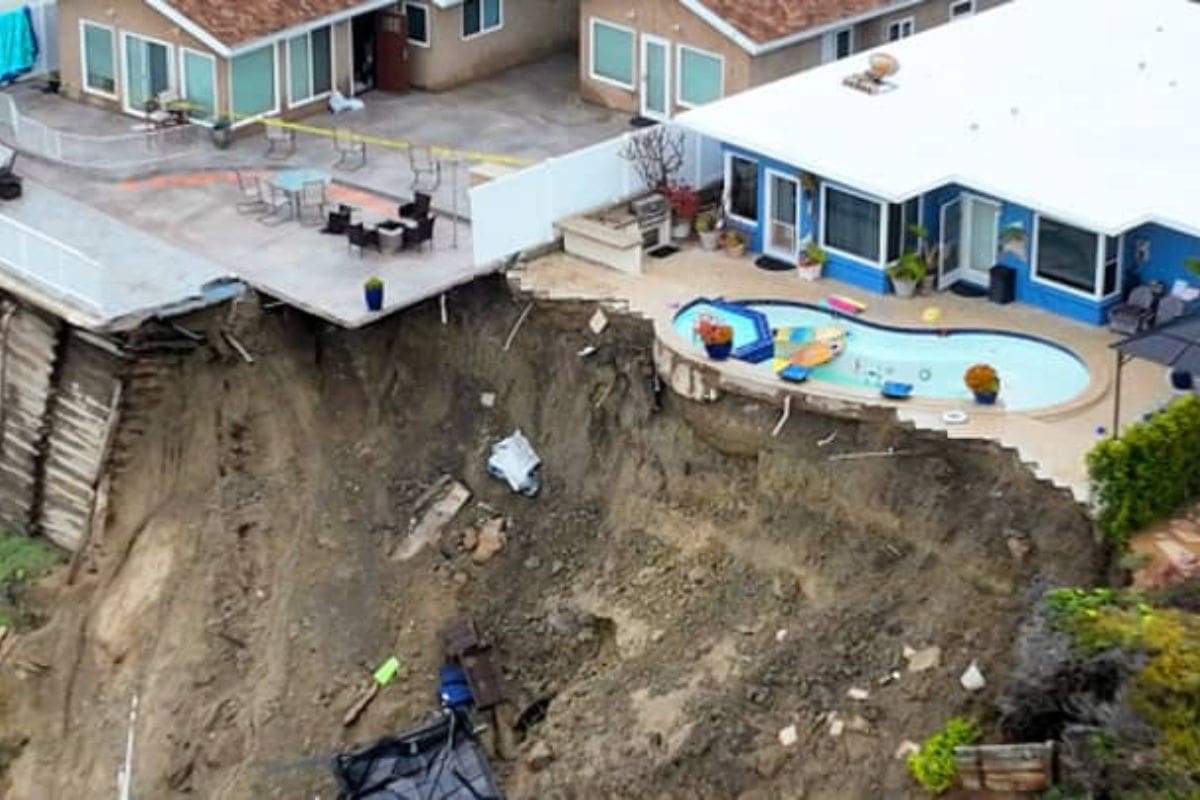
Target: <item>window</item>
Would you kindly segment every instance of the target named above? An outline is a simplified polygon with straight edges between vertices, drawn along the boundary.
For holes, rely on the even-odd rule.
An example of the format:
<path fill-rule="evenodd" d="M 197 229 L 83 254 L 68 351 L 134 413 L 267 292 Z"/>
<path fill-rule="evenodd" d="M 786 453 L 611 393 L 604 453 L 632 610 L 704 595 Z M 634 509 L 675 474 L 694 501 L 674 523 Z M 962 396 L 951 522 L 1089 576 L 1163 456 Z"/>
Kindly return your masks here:
<path fill-rule="evenodd" d="M 724 64 L 722 56 L 680 44 L 678 51 L 678 78 L 677 97 L 680 105 L 691 107 L 701 105 L 721 98 L 723 94 L 723 70 Z"/>
<path fill-rule="evenodd" d="M 87 21 L 81 21 L 81 46 L 83 71 L 83 87 L 85 91 L 115 98 L 116 91 L 115 76 L 115 35 L 112 28 Z"/>
<path fill-rule="evenodd" d="M 289 85 L 289 105 L 294 106 L 307 102 L 331 92 L 333 87 L 331 28 L 324 26 L 292 38 L 287 42 Z"/>
<path fill-rule="evenodd" d="M 268 45 L 261 48 L 232 57 L 230 64 L 231 108 L 235 122 L 276 112 L 278 108 L 275 84 L 275 45 Z"/>
<path fill-rule="evenodd" d="M 1119 276 L 1121 271 L 1122 259 L 1121 247 L 1122 241 L 1119 237 L 1106 237 L 1104 248 L 1102 296 L 1109 296 L 1117 292 L 1119 288 Z"/>
<path fill-rule="evenodd" d="M 888 204 L 888 229 L 886 262 L 891 263 L 897 261 L 904 252 L 917 252 L 920 248 L 919 238 L 909 229 L 919 225 L 919 212 L 920 198 L 914 197 L 901 204 Z"/>
<path fill-rule="evenodd" d="M 824 190 L 824 218 L 823 237 L 825 246 L 874 263 L 880 263 L 882 211 L 880 202 L 825 185 Z"/>
<path fill-rule="evenodd" d="M 904 19 L 894 21 L 889 23 L 887 31 L 887 40 L 893 42 L 911 36 L 915 31 L 915 20 L 912 16 Z"/>
<path fill-rule="evenodd" d="M 1097 234 L 1039 215 L 1037 227 L 1035 276 L 1046 282 L 1061 285 L 1092 295 L 1096 294 L 1098 273 L 1100 238 Z"/>
<path fill-rule="evenodd" d="M 502 24 L 502 0 L 464 0 L 462 7 L 462 37 L 466 38 L 487 33 L 500 28 Z"/>
<path fill-rule="evenodd" d="M 853 28 L 848 27 L 824 34 L 822 41 L 822 62 L 826 63 L 847 57 L 853 53 Z"/>
<path fill-rule="evenodd" d="M 421 3 L 407 2 L 404 6 L 404 12 L 406 17 L 408 42 L 418 46 L 428 47 L 430 43 L 430 36 L 428 12 L 428 6 Z"/>
<path fill-rule="evenodd" d="M 953 0 L 949 6 L 949 18 L 952 20 L 968 16 L 974 13 L 974 0 Z"/>
<path fill-rule="evenodd" d="M 591 23 L 591 77 L 596 80 L 608 82 L 632 91 L 634 87 L 634 34 L 633 30 L 592 18 Z"/>
<path fill-rule="evenodd" d="M 729 195 L 729 213 L 734 216 L 752 222 L 758 222 L 758 166 L 756 161 L 731 154 L 728 160 L 726 178 Z"/>
<path fill-rule="evenodd" d="M 191 103 L 187 114 L 192 120 L 211 121 L 216 117 L 216 60 L 207 54 L 185 48 L 182 51 L 182 97 Z"/>

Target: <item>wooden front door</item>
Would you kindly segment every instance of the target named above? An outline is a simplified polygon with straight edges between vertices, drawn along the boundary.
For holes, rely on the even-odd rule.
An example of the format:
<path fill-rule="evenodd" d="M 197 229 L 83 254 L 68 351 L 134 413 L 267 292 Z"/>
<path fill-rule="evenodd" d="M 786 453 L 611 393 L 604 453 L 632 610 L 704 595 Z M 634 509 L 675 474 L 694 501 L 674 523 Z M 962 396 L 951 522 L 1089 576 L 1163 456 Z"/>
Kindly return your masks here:
<path fill-rule="evenodd" d="M 382 11 L 377 14 L 376 42 L 377 88 L 384 91 L 395 92 L 406 92 L 412 87 L 408 60 L 407 21 L 402 13 L 395 11 Z"/>

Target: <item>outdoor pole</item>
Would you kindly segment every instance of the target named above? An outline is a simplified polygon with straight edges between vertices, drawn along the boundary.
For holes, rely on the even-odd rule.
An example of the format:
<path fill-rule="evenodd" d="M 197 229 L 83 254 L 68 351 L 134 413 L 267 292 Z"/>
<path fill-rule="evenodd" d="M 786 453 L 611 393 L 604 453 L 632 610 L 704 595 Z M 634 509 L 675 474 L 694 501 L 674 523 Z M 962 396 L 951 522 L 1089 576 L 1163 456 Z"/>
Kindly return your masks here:
<path fill-rule="evenodd" d="M 1113 414 L 1112 423 L 1111 438 L 1118 439 L 1121 398 L 1121 382 L 1124 360 L 1120 350 L 1115 350 L 1116 356 L 1116 371 L 1114 389 Z"/>
<path fill-rule="evenodd" d="M 459 159 L 455 158 L 451 160 L 451 180 L 453 199 L 453 208 L 454 214 L 452 232 L 452 249 L 457 249 L 458 243 L 459 208 L 458 201 L 459 201 L 457 189 Z"/>

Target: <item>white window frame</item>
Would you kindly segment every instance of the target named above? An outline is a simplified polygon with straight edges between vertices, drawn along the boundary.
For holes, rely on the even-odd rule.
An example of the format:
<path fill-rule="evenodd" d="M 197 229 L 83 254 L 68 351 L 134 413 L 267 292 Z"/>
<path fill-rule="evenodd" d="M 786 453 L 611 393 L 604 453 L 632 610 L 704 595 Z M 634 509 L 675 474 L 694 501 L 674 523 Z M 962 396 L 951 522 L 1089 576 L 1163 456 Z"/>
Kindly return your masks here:
<path fill-rule="evenodd" d="M 122 56 L 118 41 L 117 31 L 113 26 L 93 21 L 89 19 L 79 18 L 79 39 L 82 89 L 85 93 L 115 101 L 120 99 L 121 78 L 123 73 L 119 62 Z M 88 86 L 88 60 L 86 48 L 86 26 L 90 26 L 107 31 L 110 37 L 113 66 L 113 83 L 114 91 L 110 93 Z"/>
<path fill-rule="evenodd" d="M 676 82 L 675 92 L 676 104 L 681 107 L 690 109 L 698 107 L 698 104 L 686 102 L 683 96 L 683 51 L 690 51 L 695 54 L 702 56 L 716 59 L 720 66 L 720 80 L 717 100 L 724 98 L 725 82 L 725 58 L 720 54 L 689 45 L 678 44 L 676 48 Z"/>
<path fill-rule="evenodd" d="M 227 59 L 227 99 L 229 114 L 234 129 L 258 122 L 266 118 L 279 115 L 281 109 L 283 88 L 280 84 L 279 67 L 280 58 L 279 53 L 281 47 L 287 50 L 286 39 L 282 42 L 275 42 L 267 46 L 271 46 L 273 62 L 272 72 L 274 85 L 274 107 L 268 110 L 242 120 L 233 119 L 235 111 L 233 85 L 233 78 L 234 74 L 233 61 L 237 56 L 256 51 L 262 48 L 252 48 L 246 51 L 237 53 L 233 56 Z"/>
<path fill-rule="evenodd" d="M 425 41 L 414 39 L 409 34 L 406 41 L 413 46 L 428 48 L 431 47 L 432 39 L 432 21 L 429 6 L 423 2 L 414 2 L 410 0 L 403 3 L 403 7 L 407 22 L 409 8 L 413 7 L 421 9 L 425 16 L 426 23 L 425 30 L 426 37 Z"/>
<path fill-rule="evenodd" d="M 220 98 L 218 92 L 217 60 L 212 54 L 181 45 L 179 49 L 179 94 L 182 99 L 190 100 L 186 95 L 187 77 L 186 57 L 188 54 L 206 59 L 210 65 L 214 95 L 213 120 L 196 119 L 189 116 L 189 122 L 210 128 L 221 115 L 219 105 Z"/>
<path fill-rule="evenodd" d="M 484 27 L 484 4 L 486 0 L 480 0 L 479 7 L 479 21 L 480 29 L 476 32 L 469 35 L 465 34 L 467 5 L 464 1 L 460 6 L 460 24 L 459 31 L 462 41 L 469 41 L 502 30 L 504 26 L 505 17 L 504 0 L 498 0 L 499 19 L 497 24 L 493 27 L 489 28 Z"/>
<path fill-rule="evenodd" d="M 754 164 L 756 177 L 756 205 L 758 216 L 762 218 L 764 202 L 762 180 L 762 166 L 758 159 L 734 152 L 725 152 L 724 176 L 725 186 L 730 187 L 726 195 L 728 200 L 725 204 L 725 213 L 726 217 L 747 226 L 760 226 L 761 219 L 747 218 L 735 214 L 732 209 L 732 161 L 736 158 Z"/>
<path fill-rule="evenodd" d="M 854 26 L 846 26 L 826 32 L 821 38 L 822 50 L 822 64 L 829 63 L 840 60 L 837 56 L 837 37 L 843 33 L 848 33 L 849 39 L 849 52 L 842 58 L 847 58 L 854 54 L 856 42 Z"/>
<path fill-rule="evenodd" d="M 638 74 L 638 33 L 635 29 L 592 16 L 589 20 L 589 57 L 588 70 L 590 80 L 626 90 L 632 93 L 636 92 L 636 82 Z M 615 79 L 597 74 L 595 70 L 596 58 L 596 28 L 598 24 L 627 33 L 631 35 L 630 46 L 631 82 L 627 84 Z"/>
<path fill-rule="evenodd" d="M 321 25 L 298 34 L 283 39 L 281 43 L 284 51 L 285 65 L 285 79 L 287 94 L 287 108 L 294 109 L 329 97 L 337 86 L 337 58 L 334 25 Z M 331 86 L 330 90 L 314 95 L 315 70 L 313 68 L 314 53 L 312 37 L 313 31 L 328 28 L 329 32 Z M 308 96 L 301 98 L 292 98 L 292 70 L 291 41 L 306 36 L 309 60 L 308 83 Z"/>
<path fill-rule="evenodd" d="M 952 21 L 954 20 L 973 15 L 975 12 L 975 0 L 951 0 L 948 6 L 948 19 Z M 959 10 L 964 8 L 966 10 Z"/>
<path fill-rule="evenodd" d="M 856 262 L 882 270 L 886 267 L 888 227 L 888 215 L 887 202 L 873 196 L 841 185 L 824 182 L 821 185 L 821 206 L 817 221 L 820 246 L 825 250 Z M 860 255 L 851 253 L 829 245 L 826 240 L 827 208 L 827 193 L 832 190 L 851 195 L 876 204 L 880 214 L 880 227 L 878 247 L 878 259 L 874 261 Z"/>
<path fill-rule="evenodd" d="M 173 43 L 132 31 L 120 30 L 120 46 L 121 104 L 124 113 L 145 119 L 149 115 L 142 109 L 135 109 L 129 105 L 127 48 L 129 39 L 133 38 L 165 47 L 167 51 L 166 61 L 169 74 L 168 81 L 170 90 L 178 93 L 179 87 L 176 59 L 176 47 Z"/>
<path fill-rule="evenodd" d="M 1113 292 L 1104 295 L 1105 241 L 1109 236 L 1103 233 L 1097 233 L 1092 230 L 1054 216 L 1034 212 L 1033 218 L 1032 245 L 1030 252 L 1029 269 L 1031 280 L 1040 285 L 1085 299 L 1098 302 L 1122 295 L 1124 276 L 1124 234 L 1113 237 L 1117 242 L 1116 279 Z M 1043 218 L 1093 234 L 1096 238 L 1096 253 L 1094 279 L 1094 290 L 1090 292 L 1060 283 L 1052 278 L 1043 277 L 1038 272 L 1040 249 L 1040 223 Z"/>
<path fill-rule="evenodd" d="M 887 34 L 887 42 L 898 41 L 911 36 L 916 33 L 916 21 L 914 16 L 911 16 L 895 20 L 888 23 Z M 891 38 L 893 29 L 899 31 L 899 35 L 895 38 Z M 906 26 L 908 31 L 904 33 Z"/>

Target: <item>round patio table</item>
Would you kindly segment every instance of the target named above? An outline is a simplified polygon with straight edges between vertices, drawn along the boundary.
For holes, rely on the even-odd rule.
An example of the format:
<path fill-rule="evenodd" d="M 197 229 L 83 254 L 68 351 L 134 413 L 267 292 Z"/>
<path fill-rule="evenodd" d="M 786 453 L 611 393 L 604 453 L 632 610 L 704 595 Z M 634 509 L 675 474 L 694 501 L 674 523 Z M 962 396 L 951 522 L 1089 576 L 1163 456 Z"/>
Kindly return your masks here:
<path fill-rule="evenodd" d="M 319 182 L 327 186 L 331 183 L 331 176 L 323 171 L 310 168 L 297 168 L 278 171 L 271 180 L 273 186 L 287 195 L 292 214 L 296 216 L 300 215 L 301 194 L 306 184 Z"/>
<path fill-rule="evenodd" d="M 272 179 L 272 184 L 281 191 L 298 194 L 306 183 L 321 182 L 328 186 L 331 182 L 331 176 L 323 171 L 310 168 L 285 169 L 277 172 Z"/>

